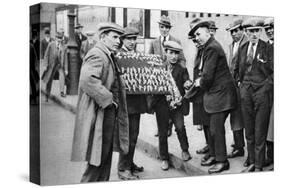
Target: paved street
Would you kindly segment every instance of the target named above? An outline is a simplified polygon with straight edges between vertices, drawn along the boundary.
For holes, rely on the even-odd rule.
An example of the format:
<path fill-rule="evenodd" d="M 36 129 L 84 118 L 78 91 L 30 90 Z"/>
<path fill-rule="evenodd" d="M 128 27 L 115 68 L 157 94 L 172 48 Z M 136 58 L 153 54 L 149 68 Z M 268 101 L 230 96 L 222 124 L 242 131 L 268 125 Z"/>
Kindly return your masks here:
<path fill-rule="evenodd" d="M 41 165 L 42 185 L 66 184 L 79 183 L 83 172 L 85 168 L 85 163 L 75 162 L 70 162 L 70 156 L 73 132 L 74 128 L 74 114 L 58 106 L 58 105 L 51 101 L 47 103 L 42 100 L 41 101 Z M 162 171 L 160 168 L 160 161 L 149 157 L 142 152 L 137 150 L 135 156 L 135 162 L 139 165 L 144 166 L 145 172 L 139 174 L 141 179 L 161 178 L 176 177 L 182 177 L 187 175 L 175 169 L 170 169 L 167 171 Z M 119 181 L 116 168 L 118 157 L 118 153 L 114 153 L 113 157 L 111 173 L 111 181 Z"/>

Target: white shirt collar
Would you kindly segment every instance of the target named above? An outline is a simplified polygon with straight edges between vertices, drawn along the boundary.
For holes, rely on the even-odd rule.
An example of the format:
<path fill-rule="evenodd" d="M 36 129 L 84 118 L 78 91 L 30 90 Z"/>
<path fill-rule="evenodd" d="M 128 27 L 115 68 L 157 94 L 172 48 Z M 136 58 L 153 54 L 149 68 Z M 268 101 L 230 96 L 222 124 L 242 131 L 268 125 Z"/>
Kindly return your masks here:
<path fill-rule="evenodd" d="M 166 37 L 166 41 L 169 41 L 170 35 L 169 35 L 167 36 Z M 161 35 L 160 40 L 161 38 L 161 43 L 164 39 L 164 36 Z"/>
<path fill-rule="evenodd" d="M 258 44 L 258 42 L 257 42 L 254 47 L 254 50 L 253 57 L 255 57 L 256 51 Z M 247 54 L 249 54 L 250 49 L 253 44 L 250 42 L 249 43 Z"/>

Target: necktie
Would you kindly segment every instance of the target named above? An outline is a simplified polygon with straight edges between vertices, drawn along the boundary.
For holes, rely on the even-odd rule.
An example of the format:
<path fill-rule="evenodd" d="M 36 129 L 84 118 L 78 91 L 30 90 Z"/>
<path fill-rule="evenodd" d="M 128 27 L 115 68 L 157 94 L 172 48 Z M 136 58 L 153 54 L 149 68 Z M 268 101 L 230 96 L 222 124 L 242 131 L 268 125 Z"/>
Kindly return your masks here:
<path fill-rule="evenodd" d="M 254 57 L 254 48 L 255 44 L 251 44 L 251 46 L 249 50 L 249 52 L 247 58 L 247 63 L 249 67 L 248 66 L 248 71 L 251 71 L 252 67 L 252 65 Z"/>
<path fill-rule="evenodd" d="M 166 36 L 164 36 L 162 44 L 164 47 L 164 44 L 166 40 Z"/>

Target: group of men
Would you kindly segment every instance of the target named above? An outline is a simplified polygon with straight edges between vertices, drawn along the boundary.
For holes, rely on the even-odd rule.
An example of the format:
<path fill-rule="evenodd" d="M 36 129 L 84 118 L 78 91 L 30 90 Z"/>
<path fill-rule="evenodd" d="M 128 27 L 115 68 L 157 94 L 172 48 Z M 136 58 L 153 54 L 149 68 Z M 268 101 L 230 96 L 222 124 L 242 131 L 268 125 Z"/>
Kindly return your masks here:
<path fill-rule="evenodd" d="M 133 159 L 139 131 L 141 113 L 156 113 L 159 141 L 159 149 L 162 170 L 169 170 L 168 137 L 170 124 L 174 125 L 181 148 L 183 161 L 188 161 L 192 158 L 189 152 L 189 145 L 183 117 L 189 114 L 189 102 L 193 103 L 193 118 L 194 124 L 203 125 L 207 146 L 196 152 L 200 154 L 205 154 L 201 162 L 201 166 L 210 166 L 208 173 L 217 173 L 230 169 L 228 158 L 244 156 L 244 130 L 245 128 L 248 156 L 244 164 L 246 172 L 261 171 L 264 166 L 273 163 L 273 137 L 267 141 L 268 127 L 273 125 L 273 119 L 269 120 L 271 110 L 273 115 L 273 19 L 261 20 L 257 18 L 252 18 L 245 20 L 237 19 L 225 29 L 232 35 L 233 41 L 230 45 L 230 51 L 228 59 L 219 42 L 215 39 L 216 27 L 214 22 L 197 19 L 191 22 L 188 35 L 197 48 L 197 52 L 194 64 L 194 77 L 192 81 L 189 76 L 183 49 L 179 40 L 170 35 L 169 32 L 172 26 L 170 20 L 167 16 L 162 16 L 159 22 L 160 36 L 152 42 L 149 50 L 149 54 L 159 54 L 163 59 L 167 69 L 173 77 L 182 100 L 175 102 L 167 95 L 148 95 L 138 94 L 132 95 L 126 94 L 124 82 L 122 78 L 119 65 L 115 58 L 116 53 L 120 51 L 131 53 L 136 52 L 136 45 L 139 32 L 136 28 L 130 27 L 123 28 L 116 23 L 99 23 L 98 28 L 98 40 L 84 55 L 80 75 L 78 100 L 72 151 L 72 161 L 87 161 L 87 167 L 80 182 L 99 181 L 109 181 L 113 149 L 119 152 L 118 171 L 119 178 L 125 180 L 139 179 L 137 173 L 144 171 L 144 168 L 135 164 Z M 225 137 L 225 121 L 229 115 L 234 140 L 233 151 L 227 156 Z M 263 26 L 270 41 L 266 43 L 260 39 Z M 267 155 L 264 153 L 267 148 Z"/>

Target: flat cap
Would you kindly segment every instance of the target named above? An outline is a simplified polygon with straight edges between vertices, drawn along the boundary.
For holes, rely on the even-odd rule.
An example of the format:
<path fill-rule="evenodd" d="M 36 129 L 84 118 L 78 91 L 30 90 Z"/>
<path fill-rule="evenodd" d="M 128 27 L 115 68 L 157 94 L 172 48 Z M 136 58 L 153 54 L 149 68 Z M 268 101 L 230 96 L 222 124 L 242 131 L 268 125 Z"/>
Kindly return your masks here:
<path fill-rule="evenodd" d="M 270 18 L 266 18 L 264 21 L 264 28 L 273 27 L 274 25 L 274 20 L 271 16 Z"/>
<path fill-rule="evenodd" d="M 77 24 L 75 27 L 75 29 L 82 28 L 84 27 L 80 24 Z"/>
<path fill-rule="evenodd" d="M 122 33 L 123 35 L 125 31 L 124 30 L 121 26 L 115 23 L 107 22 L 101 22 L 103 23 L 99 23 L 97 27 L 98 29 L 99 34 L 101 34 L 107 31 L 114 31 L 122 35 Z"/>
<path fill-rule="evenodd" d="M 242 27 L 246 28 L 247 29 L 259 29 L 263 27 L 264 23 L 262 19 L 256 17 L 252 17 L 247 19 L 242 23 Z"/>
<path fill-rule="evenodd" d="M 94 36 L 95 32 L 93 31 L 87 31 L 86 34 L 88 36 Z"/>
<path fill-rule="evenodd" d="M 170 20 L 170 18 L 168 16 L 164 15 L 162 15 L 159 22 L 158 22 L 160 25 L 164 25 L 170 27 L 172 27 Z"/>
<path fill-rule="evenodd" d="M 231 23 L 230 23 L 226 29 L 228 31 L 229 31 L 233 30 L 242 26 L 243 20 L 244 19 L 237 19 L 235 20 Z"/>
<path fill-rule="evenodd" d="M 218 28 L 216 26 L 215 21 L 211 20 L 208 22 L 210 23 L 210 27 L 208 28 L 213 29 L 217 30 Z"/>
<path fill-rule="evenodd" d="M 168 49 L 179 52 L 182 51 L 182 46 L 178 43 L 174 41 L 168 41 L 164 42 L 164 48 L 167 49 Z"/>
<path fill-rule="evenodd" d="M 205 27 L 209 29 L 210 27 L 210 22 L 208 21 L 201 21 L 195 24 L 194 25 L 191 29 L 188 34 L 190 39 L 191 38 L 193 37 L 196 30 L 201 27 Z"/>
<path fill-rule="evenodd" d="M 127 27 L 123 30 L 125 31 L 123 35 L 122 34 L 122 38 L 137 37 L 139 34 L 139 30 L 137 28 L 128 26 L 129 27 Z"/>

